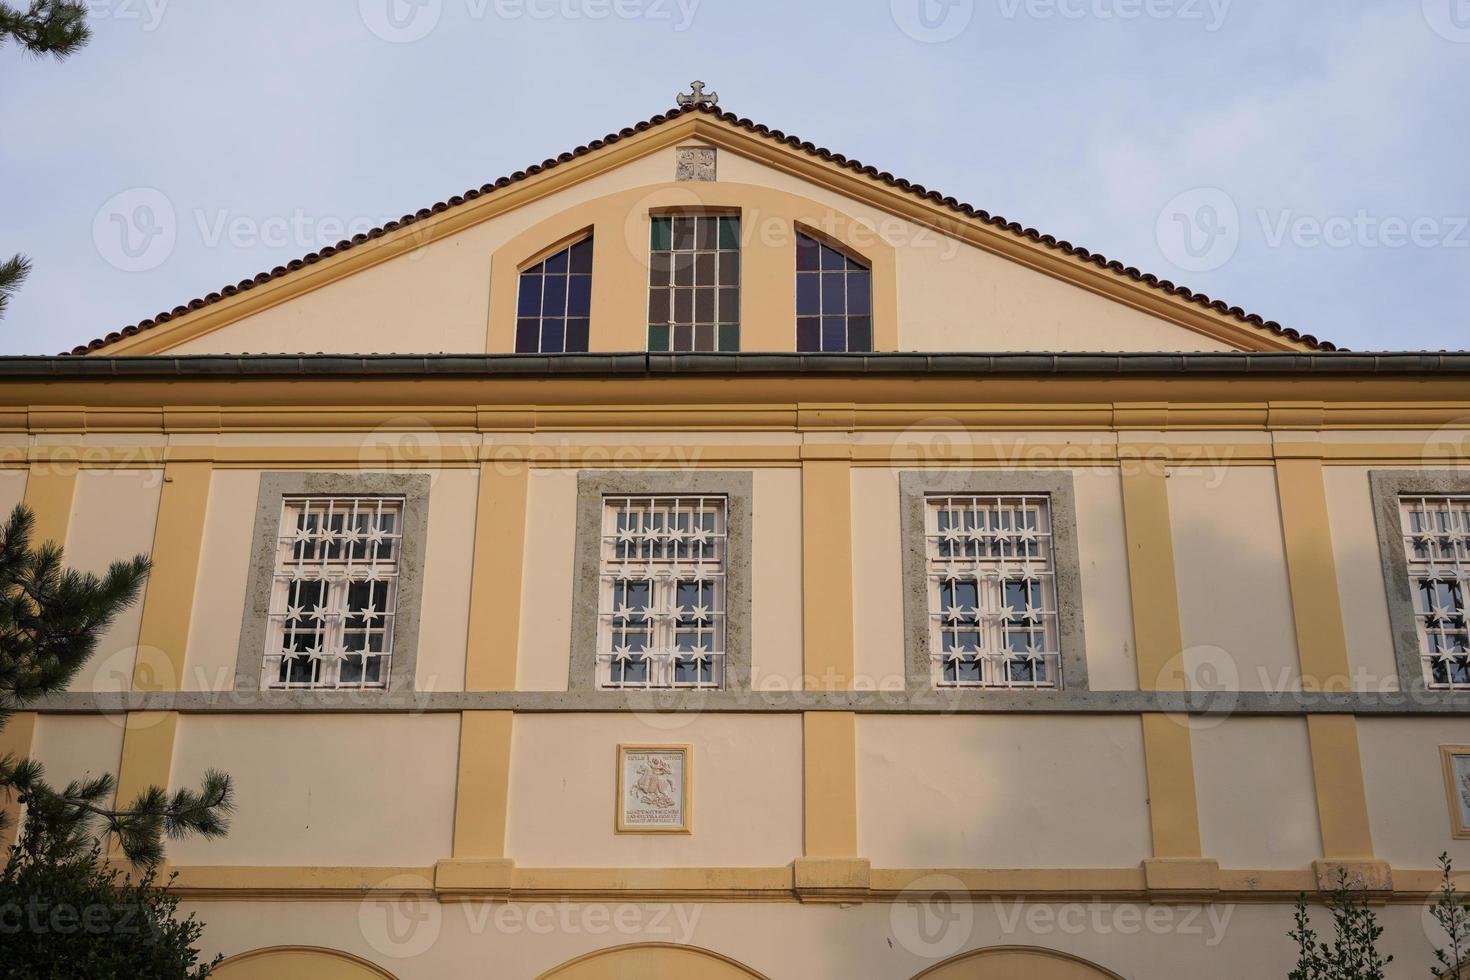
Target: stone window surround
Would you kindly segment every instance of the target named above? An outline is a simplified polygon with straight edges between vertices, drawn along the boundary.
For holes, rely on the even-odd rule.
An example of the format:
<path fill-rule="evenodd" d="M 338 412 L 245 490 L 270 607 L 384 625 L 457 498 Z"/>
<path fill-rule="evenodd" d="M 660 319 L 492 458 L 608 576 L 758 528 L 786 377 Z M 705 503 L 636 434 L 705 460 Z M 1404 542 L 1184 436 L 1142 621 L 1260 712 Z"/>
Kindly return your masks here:
<path fill-rule="evenodd" d="M 624 698 L 630 691 L 599 689 L 597 682 L 597 658 L 603 501 L 606 496 L 694 495 L 723 496 L 727 498 L 726 617 L 724 688 L 710 689 L 637 692 L 679 698 L 697 697 L 702 704 L 734 698 L 751 689 L 751 587 L 753 477 L 749 471 L 628 471 L 584 470 L 579 472 L 576 523 L 576 561 L 573 585 L 568 692 L 592 693 L 613 699 Z"/>
<path fill-rule="evenodd" d="M 1390 628 L 1400 689 L 1407 692 L 1427 692 L 1415 614 L 1413 594 L 1402 538 L 1401 496 L 1449 496 L 1470 494 L 1470 470 L 1373 470 L 1368 473 L 1389 615 Z"/>
<path fill-rule="evenodd" d="M 414 690 L 431 476 L 424 473 L 262 472 L 260 479 L 251 549 L 251 560 L 236 662 L 235 691 L 260 691 L 283 500 L 286 496 L 390 496 L 403 498 L 402 529 L 392 656 L 387 692 L 408 692 Z"/>
<path fill-rule="evenodd" d="M 903 471 L 899 475 L 906 689 L 912 696 L 942 690 L 945 696 L 957 699 L 1012 699 L 1088 690 L 1075 501 L 1072 473 L 1064 471 L 956 470 Z M 1061 661 L 1061 685 L 1052 689 L 936 688 L 933 682 L 930 651 L 925 514 L 926 496 L 943 495 L 1044 495 L 1049 496 Z"/>

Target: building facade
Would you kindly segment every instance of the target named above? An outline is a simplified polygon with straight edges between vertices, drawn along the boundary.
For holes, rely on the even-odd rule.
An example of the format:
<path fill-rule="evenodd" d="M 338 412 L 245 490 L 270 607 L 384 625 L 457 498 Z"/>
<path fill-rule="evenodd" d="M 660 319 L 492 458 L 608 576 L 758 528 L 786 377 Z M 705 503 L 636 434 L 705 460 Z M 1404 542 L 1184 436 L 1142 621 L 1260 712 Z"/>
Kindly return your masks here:
<path fill-rule="evenodd" d="M 113 771 L 125 798 L 144 785 L 194 785 L 208 767 L 231 773 L 240 799 L 228 838 L 171 842 L 168 860 L 226 980 L 336 978 L 1047 978 L 1284 977 L 1294 963 L 1290 904 L 1344 871 L 1373 897 L 1399 966 L 1427 974 L 1433 935 L 1424 910 L 1442 852 L 1470 868 L 1470 690 L 1465 609 L 1470 567 L 1470 355 L 1353 354 L 697 102 L 57 357 L 0 359 L 0 504 L 26 503 L 80 569 L 146 551 L 155 565 L 143 600 L 116 623 L 75 687 L 12 719 L 0 741 L 43 762 L 53 782 Z"/>

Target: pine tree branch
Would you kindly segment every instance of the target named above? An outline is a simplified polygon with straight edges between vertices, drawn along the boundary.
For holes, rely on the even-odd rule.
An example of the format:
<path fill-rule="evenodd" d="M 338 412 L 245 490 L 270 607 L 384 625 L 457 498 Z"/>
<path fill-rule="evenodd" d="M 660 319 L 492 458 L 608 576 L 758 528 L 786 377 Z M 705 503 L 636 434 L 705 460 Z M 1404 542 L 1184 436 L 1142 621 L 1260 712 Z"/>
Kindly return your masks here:
<path fill-rule="evenodd" d="M 17 254 L 0 264 L 0 318 L 3 318 L 12 297 L 24 283 L 32 269 L 31 259 L 23 255 Z M 3 27 L 0 27 L 0 37 L 3 37 Z"/>
<path fill-rule="evenodd" d="M 31 0 L 23 13 L 4 3 L 0 3 L 0 43 L 8 37 L 15 39 L 27 53 L 39 55 L 51 55 L 59 59 L 64 59 L 86 45 L 91 38 L 91 28 L 86 24 L 87 4 L 78 0 Z"/>

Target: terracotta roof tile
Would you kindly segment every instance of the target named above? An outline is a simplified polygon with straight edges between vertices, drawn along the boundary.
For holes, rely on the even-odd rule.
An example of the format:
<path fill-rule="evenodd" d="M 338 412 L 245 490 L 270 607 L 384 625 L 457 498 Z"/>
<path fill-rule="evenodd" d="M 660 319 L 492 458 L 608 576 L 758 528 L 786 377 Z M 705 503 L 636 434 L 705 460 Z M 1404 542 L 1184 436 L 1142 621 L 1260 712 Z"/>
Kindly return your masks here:
<path fill-rule="evenodd" d="M 1040 244 L 1255 327 L 1321 351 L 1338 351 L 1334 344 L 1280 325 L 1276 322 L 1130 266 L 974 206 L 814 144 L 712 106 L 702 105 L 676 108 L 529 167 L 378 227 L 211 293 L 74 348 L 69 354 L 82 355 L 102 348 L 315 263 L 406 226 L 465 203 L 691 112 L 702 112 L 766 138 L 772 139 L 910 194 L 935 202 L 963 215 Z"/>

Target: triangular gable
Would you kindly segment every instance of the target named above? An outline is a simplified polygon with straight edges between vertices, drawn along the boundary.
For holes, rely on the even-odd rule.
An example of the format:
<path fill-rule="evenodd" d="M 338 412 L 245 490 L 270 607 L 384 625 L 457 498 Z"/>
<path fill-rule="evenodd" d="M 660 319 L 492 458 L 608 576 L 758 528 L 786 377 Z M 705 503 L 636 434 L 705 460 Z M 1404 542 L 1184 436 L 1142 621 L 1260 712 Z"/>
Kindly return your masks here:
<path fill-rule="evenodd" d="M 670 111 L 425 209 L 144 320 L 74 349 L 71 353 L 146 354 L 163 352 L 178 344 L 519 207 L 564 188 L 680 142 L 698 139 L 752 158 L 1020 264 L 1244 351 L 1336 350 L 1334 345 L 1099 255 L 815 145 L 705 104 Z"/>

